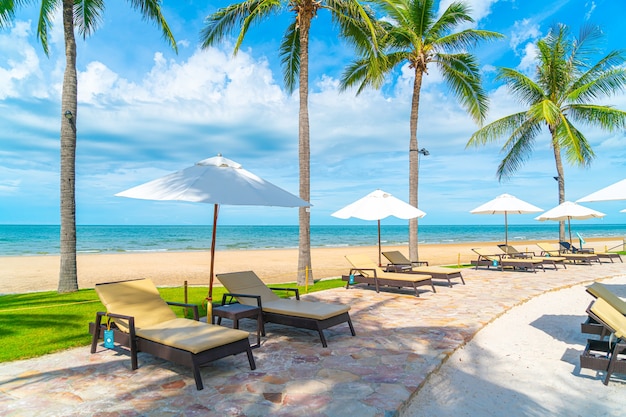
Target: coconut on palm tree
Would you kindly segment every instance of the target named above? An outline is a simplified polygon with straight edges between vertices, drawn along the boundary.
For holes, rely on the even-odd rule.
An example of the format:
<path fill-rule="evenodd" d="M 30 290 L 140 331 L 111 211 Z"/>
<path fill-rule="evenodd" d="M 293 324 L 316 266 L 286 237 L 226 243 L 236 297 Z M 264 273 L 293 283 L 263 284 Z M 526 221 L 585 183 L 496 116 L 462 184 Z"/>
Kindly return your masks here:
<path fill-rule="evenodd" d="M 52 25 L 52 19 L 56 10 L 61 5 L 65 47 L 66 65 L 64 73 L 61 104 L 60 161 L 60 211 L 61 215 L 60 240 L 60 268 L 58 292 L 72 292 L 78 290 L 78 279 L 76 257 L 76 226 L 75 169 L 77 106 L 77 84 L 75 27 L 84 38 L 94 31 L 101 20 L 101 15 L 104 10 L 104 0 L 28 0 L 24 1 L 0 0 L 0 29 L 10 25 L 19 6 L 40 2 L 41 6 L 37 30 L 37 34 L 45 53 L 49 55 L 48 32 Z M 160 0 L 129 0 L 130 5 L 141 12 L 144 18 L 154 21 L 162 30 L 164 37 L 176 51 L 176 43 L 161 12 Z"/>
<path fill-rule="evenodd" d="M 626 112 L 606 105 L 596 104 L 596 100 L 623 91 L 626 86 L 626 70 L 623 66 L 626 58 L 624 51 L 612 51 L 594 63 L 593 57 L 597 55 L 596 42 L 601 38 L 602 32 L 598 26 L 587 26 L 582 29 L 578 38 L 571 38 L 568 27 L 561 24 L 552 28 L 547 36 L 536 43 L 537 50 L 535 80 L 512 68 L 499 68 L 497 78 L 505 82 L 511 92 L 526 109 L 499 119 L 483 127 L 473 134 L 467 146 L 479 146 L 505 138 L 502 150 L 504 157 L 497 170 L 497 175 L 500 180 L 507 178 L 514 174 L 530 156 L 537 140 L 547 127 L 556 165 L 559 205 L 565 201 L 565 181 L 562 157 L 572 165 L 584 167 L 590 164 L 595 155 L 587 139 L 579 127 L 584 126 L 610 131 L 620 130 L 626 128 Z M 564 222 L 560 222 L 560 240 L 565 240 Z"/>
<path fill-rule="evenodd" d="M 240 3 L 230 5 L 219 10 L 207 18 L 206 25 L 201 33 L 202 48 L 207 48 L 216 44 L 238 26 L 239 32 L 234 48 L 234 54 L 238 51 L 251 25 L 258 23 L 273 14 L 283 11 L 293 12 L 294 18 L 292 22 L 287 28 L 280 47 L 280 54 L 283 66 L 285 84 L 289 92 L 293 92 L 297 83 L 299 87 L 299 197 L 306 201 L 310 201 L 310 138 L 308 100 L 309 58 L 309 41 L 311 24 L 320 9 L 330 11 L 333 21 L 339 28 L 342 35 L 354 42 L 376 42 L 375 31 L 371 12 L 357 0 L 247 0 Z M 299 208 L 299 232 L 298 285 L 304 285 L 307 277 L 311 283 L 313 279 L 311 265 L 310 240 L 310 213 L 307 208 Z"/>
<path fill-rule="evenodd" d="M 498 39 L 502 37 L 500 33 L 483 30 L 471 29 L 455 30 L 466 24 L 475 22 L 470 16 L 471 8 L 462 2 L 454 2 L 438 17 L 436 13 L 434 0 L 374 0 L 385 17 L 381 22 L 382 30 L 378 37 L 379 50 L 362 48 L 362 56 L 347 68 L 342 79 L 342 89 L 358 86 L 357 95 L 367 86 L 379 88 L 385 79 L 394 69 L 407 64 L 413 72 L 413 86 L 410 119 L 409 160 L 409 204 L 418 207 L 419 146 L 417 137 L 420 96 L 424 76 L 428 74 L 429 66 L 434 66 L 440 71 L 452 94 L 478 124 L 487 116 L 488 98 L 481 85 L 481 79 L 477 58 L 466 51 L 481 41 Z M 418 219 L 411 219 L 409 223 L 409 252 L 411 261 L 419 261 L 418 246 Z"/>

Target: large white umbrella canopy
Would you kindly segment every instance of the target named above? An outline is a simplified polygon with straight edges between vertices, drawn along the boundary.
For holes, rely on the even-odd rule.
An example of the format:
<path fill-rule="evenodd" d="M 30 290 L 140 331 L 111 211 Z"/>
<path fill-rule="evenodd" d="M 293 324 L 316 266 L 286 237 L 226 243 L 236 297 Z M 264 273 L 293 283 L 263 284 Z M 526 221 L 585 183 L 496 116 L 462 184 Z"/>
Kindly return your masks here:
<path fill-rule="evenodd" d="M 150 200 L 173 201 L 181 201 L 214 204 L 214 214 L 212 234 L 209 291 L 208 298 L 211 301 L 214 273 L 214 264 L 216 232 L 219 205 L 249 205 L 287 207 L 298 207 L 311 206 L 308 202 L 265 180 L 246 170 L 239 164 L 219 154 L 215 157 L 209 158 L 196 163 L 192 166 L 115 194 L 116 196 Z"/>
<path fill-rule="evenodd" d="M 563 221 L 567 220 L 569 233 L 570 245 L 572 241 L 571 228 L 571 219 L 582 220 L 593 218 L 600 218 L 605 216 L 605 214 L 600 212 L 575 203 L 574 202 L 566 201 L 538 216 L 534 220 L 544 221 L 548 220 L 559 221 Z"/>
<path fill-rule="evenodd" d="M 581 198 L 576 201 L 578 202 L 590 202 L 603 201 L 622 200 L 626 200 L 626 179 L 624 179 L 615 183 L 590 194 Z"/>
<path fill-rule="evenodd" d="M 508 244 L 508 214 L 526 214 L 540 212 L 543 210 L 512 195 L 508 194 L 502 194 L 497 197 L 489 201 L 470 211 L 473 214 L 503 214 L 505 221 L 505 244 Z"/>
<path fill-rule="evenodd" d="M 402 219 L 408 219 L 425 217 L 426 213 L 384 191 L 378 189 L 358 200 L 331 214 L 331 216 L 342 219 L 355 218 L 371 221 L 377 220 L 378 226 L 379 266 L 381 263 L 380 220 L 392 216 Z"/>

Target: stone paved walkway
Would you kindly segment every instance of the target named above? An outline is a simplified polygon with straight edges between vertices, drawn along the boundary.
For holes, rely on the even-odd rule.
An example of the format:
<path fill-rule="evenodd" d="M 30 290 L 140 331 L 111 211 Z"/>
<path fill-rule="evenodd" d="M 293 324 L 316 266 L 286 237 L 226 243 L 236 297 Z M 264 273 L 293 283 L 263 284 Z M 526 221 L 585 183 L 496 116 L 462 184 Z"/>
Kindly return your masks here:
<path fill-rule="evenodd" d="M 258 369 L 251 371 L 244 356 L 239 355 L 219 360 L 202 370 L 205 390 L 197 391 L 190 370 L 140 353 L 138 370 L 131 372 L 129 356 L 122 351 L 99 348 L 96 354 L 90 355 L 88 346 L 34 359 L 0 364 L 0 416 L 269 416 L 397 416 L 406 408 L 429 374 L 436 371 L 451 353 L 471 339 L 481 328 L 512 307 L 543 293 L 593 281 L 626 274 L 626 263 L 606 263 L 591 266 L 577 265 L 562 269 L 536 273 L 462 270 L 467 285 L 455 284 L 453 288 L 437 285 L 437 294 L 421 289 L 419 299 L 409 291 L 384 290 L 379 293 L 365 288 L 337 289 L 305 295 L 306 299 L 349 304 L 357 337 L 351 337 L 347 325 L 340 325 L 326 331 L 328 348 L 322 348 L 316 333 L 272 324 L 266 326 L 268 335 L 254 352 Z M 254 332 L 254 323 L 243 321 L 242 327 Z"/>

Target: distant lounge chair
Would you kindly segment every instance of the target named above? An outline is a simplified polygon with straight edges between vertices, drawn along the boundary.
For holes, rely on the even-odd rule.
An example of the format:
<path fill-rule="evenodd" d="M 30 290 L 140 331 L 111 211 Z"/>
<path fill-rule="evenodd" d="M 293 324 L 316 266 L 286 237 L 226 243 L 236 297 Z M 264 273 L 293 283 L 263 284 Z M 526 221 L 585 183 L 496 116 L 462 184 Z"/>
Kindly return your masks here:
<path fill-rule="evenodd" d="M 566 241 L 559 241 L 559 244 L 562 249 L 561 250 L 562 252 L 575 254 L 578 253 L 594 253 L 594 249 L 592 248 L 578 248 L 575 246 Z"/>
<path fill-rule="evenodd" d="M 614 259 L 618 259 L 619 261 L 623 263 L 623 261 L 619 253 L 611 252 L 598 252 L 593 248 L 584 248 L 580 249 L 575 247 L 574 245 L 570 245 L 570 243 L 561 241 L 559 243 L 566 253 L 581 254 L 595 254 L 599 259 L 599 263 L 603 259 L 608 259 L 612 263 L 614 263 Z"/>
<path fill-rule="evenodd" d="M 465 285 L 465 283 L 460 270 L 451 269 L 438 266 L 416 266 L 399 251 L 389 251 L 381 253 L 389 262 L 386 268 L 388 272 L 410 272 L 420 274 L 431 275 L 432 279 L 444 279 L 448 281 L 448 285 L 452 287 L 451 279 L 460 278 L 461 282 Z"/>
<path fill-rule="evenodd" d="M 508 258 L 501 254 L 494 254 L 483 248 L 471 248 L 478 256 L 477 260 L 472 262 L 477 270 L 479 266 L 486 266 L 488 270 L 492 266 L 501 271 L 505 268 L 519 269 L 529 271 L 536 273 L 536 269 L 540 268 L 546 272 L 542 261 L 538 259 L 526 258 Z"/>
<path fill-rule="evenodd" d="M 338 304 L 300 300 L 298 288 L 270 288 L 252 271 L 217 274 L 217 278 L 229 292 L 228 296 L 233 296 L 239 303 L 247 305 L 258 306 L 263 311 L 263 319 L 265 323 L 270 322 L 289 326 L 317 331 L 323 347 L 328 347 L 323 330 L 342 323 L 347 323 L 353 337 L 355 333 L 349 314 L 350 306 Z M 296 299 L 284 299 L 277 296 L 272 290 L 290 291 L 295 294 Z"/>
<path fill-rule="evenodd" d="M 598 298 L 586 309 L 589 316 L 604 326 L 615 335 L 616 339 L 607 341 L 589 339 L 585 348 L 580 357 L 580 367 L 594 370 L 606 372 L 603 384 L 608 385 L 611 375 L 614 373 L 626 374 L 626 360 L 623 355 L 626 353 L 626 317 L 603 298 Z"/>
<path fill-rule="evenodd" d="M 569 261 L 575 264 L 578 263 L 582 263 L 591 265 L 593 261 L 600 263 L 600 260 L 597 254 L 585 253 L 586 254 L 578 253 L 574 254 L 570 253 L 565 253 L 560 250 L 553 245 L 549 243 L 545 242 L 539 242 L 535 244 L 541 249 L 541 256 L 554 256 L 565 257 L 567 261 Z"/>
<path fill-rule="evenodd" d="M 351 285 L 364 283 L 370 285 L 374 285 L 377 293 L 381 286 L 398 287 L 396 288 L 409 287 L 413 287 L 415 294 L 419 298 L 419 294 L 417 287 L 426 285 L 431 286 L 433 292 L 436 292 L 430 275 L 415 273 L 408 273 L 386 272 L 381 268 L 366 255 L 346 255 L 345 257 L 352 266 L 348 275 L 343 275 L 342 279 L 347 281 L 346 289 Z"/>
<path fill-rule="evenodd" d="M 562 265 L 565 270 L 566 266 L 564 262 L 566 259 L 565 257 L 553 256 L 536 256 L 534 252 L 528 251 L 521 252 L 512 246 L 504 244 L 500 244 L 496 246 L 498 246 L 504 253 L 507 256 L 514 259 L 525 258 L 536 259 L 541 260 L 544 265 L 552 265 L 556 271 L 558 265 Z"/>
<path fill-rule="evenodd" d="M 166 360 L 192 368 L 197 390 L 203 390 L 203 384 L 199 368 L 209 362 L 232 355 L 246 352 L 251 370 L 256 368 L 248 338 L 248 332 L 205 323 L 198 321 L 198 310 L 197 305 L 167 302 L 161 298 L 157 289 L 150 279 L 135 280 L 96 284 L 95 290 L 108 312 L 97 312 L 95 323 L 90 323 L 90 331 L 92 335 L 91 354 L 95 353 L 100 334 L 107 326 L 101 322 L 103 317 L 113 318 L 110 328 L 114 331 L 114 341 L 130 349 L 132 370 L 138 369 L 137 352 L 145 352 Z M 194 320 L 178 317 L 167 304 L 194 308 Z"/>

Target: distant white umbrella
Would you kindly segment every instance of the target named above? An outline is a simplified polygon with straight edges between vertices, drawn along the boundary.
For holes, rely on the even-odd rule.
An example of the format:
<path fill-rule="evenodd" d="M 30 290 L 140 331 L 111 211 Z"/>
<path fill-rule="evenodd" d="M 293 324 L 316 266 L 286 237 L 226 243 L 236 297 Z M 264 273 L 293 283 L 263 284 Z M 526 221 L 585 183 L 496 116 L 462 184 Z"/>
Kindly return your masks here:
<path fill-rule="evenodd" d="M 310 206 L 310 204 L 302 199 L 244 169 L 241 165 L 218 154 L 218 156 L 203 160 L 187 168 L 129 189 L 116 194 L 116 196 L 150 200 L 182 201 L 214 204 L 214 209 L 211 250 L 209 290 L 208 299 L 212 301 L 212 292 L 214 276 L 214 264 L 217 220 L 220 205 L 235 205 L 297 207 Z"/>
<path fill-rule="evenodd" d="M 523 214 L 534 213 L 543 211 L 542 209 L 508 194 L 502 194 L 494 199 L 470 211 L 473 214 L 504 214 L 505 226 L 505 244 L 508 244 L 508 214 Z"/>
<path fill-rule="evenodd" d="M 402 219 L 408 219 L 425 217 L 426 213 L 382 190 L 375 190 L 364 197 L 331 214 L 335 218 L 347 219 L 352 217 L 364 220 L 377 220 L 378 224 L 379 265 L 381 265 L 381 249 L 380 226 L 380 220 L 390 216 L 393 216 Z"/>
<path fill-rule="evenodd" d="M 549 220 L 558 221 L 563 221 L 567 220 L 568 226 L 570 244 L 572 243 L 571 226 L 571 219 L 580 220 L 595 218 L 600 218 L 605 216 L 605 214 L 600 212 L 575 203 L 573 202 L 567 201 L 549 210 L 534 219 L 536 220 L 543 221 Z"/>
<path fill-rule="evenodd" d="M 590 194 L 577 200 L 577 202 L 590 202 L 603 201 L 622 200 L 626 200 L 626 179 L 624 179 L 615 183 Z"/>

